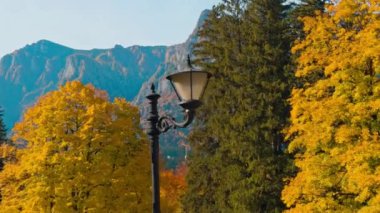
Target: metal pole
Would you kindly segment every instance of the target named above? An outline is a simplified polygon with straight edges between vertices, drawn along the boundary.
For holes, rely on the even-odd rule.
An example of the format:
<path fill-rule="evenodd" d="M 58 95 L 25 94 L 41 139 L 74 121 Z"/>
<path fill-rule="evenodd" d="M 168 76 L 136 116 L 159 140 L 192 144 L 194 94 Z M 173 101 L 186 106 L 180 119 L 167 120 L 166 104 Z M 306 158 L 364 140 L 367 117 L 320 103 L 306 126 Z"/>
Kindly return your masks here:
<path fill-rule="evenodd" d="M 151 160 L 152 166 L 151 164 L 152 172 L 152 188 L 153 210 L 152 208 L 153 213 L 160 213 L 160 199 L 159 176 L 159 136 L 160 132 L 157 128 L 158 119 L 157 100 L 161 97 L 155 91 L 155 87 L 152 83 L 151 90 L 151 94 L 145 97 L 149 100 L 150 107 L 150 111 L 148 119 L 149 123 L 148 129 L 148 133 L 151 144 Z"/>

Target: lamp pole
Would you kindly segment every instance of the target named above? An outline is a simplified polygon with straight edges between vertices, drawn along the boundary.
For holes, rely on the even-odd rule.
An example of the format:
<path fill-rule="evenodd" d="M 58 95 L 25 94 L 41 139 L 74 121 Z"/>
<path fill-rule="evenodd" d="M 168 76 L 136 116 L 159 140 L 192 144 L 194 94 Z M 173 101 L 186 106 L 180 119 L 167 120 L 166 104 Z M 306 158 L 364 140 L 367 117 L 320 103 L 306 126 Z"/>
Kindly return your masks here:
<path fill-rule="evenodd" d="M 159 135 L 167 131 L 171 128 L 185 128 L 193 121 L 195 113 L 194 109 L 186 109 L 185 112 L 184 121 L 180 122 L 176 122 L 174 118 L 168 115 L 165 115 L 160 117 L 158 113 L 158 100 L 160 97 L 160 95 L 156 93 L 154 84 L 151 85 L 151 94 L 145 97 L 149 100 L 150 109 L 148 119 L 148 129 L 147 133 L 149 137 L 151 145 L 151 158 L 152 180 L 152 200 L 153 198 L 152 209 L 153 213 L 160 213 L 160 201 L 159 166 Z M 189 105 L 194 105 L 193 103 Z"/>
<path fill-rule="evenodd" d="M 207 85 L 208 79 L 212 76 L 208 73 L 203 71 L 198 71 L 194 72 L 192 70 L 177 73 L 167 76 L 167 77 L 180 101 L 179 105 L 184 109 L 184 117 L 182 122 L 178 122 L 171 116 L 167 115 L 159 116 L 158 109 L 158 100 L 161 96 L 156 93 L 154 84 L 151 85 L 151 92 L 147 97 L 150 108 L 149 115 L 147 119 L 148 125 L 147 133 L 151 143 L 151 157 L 152 179 L 152 209 L 153 213 L 160 213 L 160 195 L 159 172 L 159 135 L 167 131 L 171 128 L 186 128 L 194 119 L 195 113 L 195 109 L 199 107 L 202 103 L 199 99 L 201 98 Z M 190 57 L 188 57 L 188 63 L 190 68 L 192 68 L 190 61 Z"/>
<path fill-rule="evenodd" d="M 159 171 L 159 136 L 160 132 L 157 127 L 159 117 L 157 107 L 157 102 L 160 97 L 155 91 L 155 87 L 152 83 L 151 89 L 151 93 L 146 97 L 149 101 L 150 109 L 148 120 L 149 121 L 148 132 L 149 137 L 151 144 L 151 158 L 152 180 L 152 189 L 153 209 L 153 213 L 160 213 L 160 206 Z"/>

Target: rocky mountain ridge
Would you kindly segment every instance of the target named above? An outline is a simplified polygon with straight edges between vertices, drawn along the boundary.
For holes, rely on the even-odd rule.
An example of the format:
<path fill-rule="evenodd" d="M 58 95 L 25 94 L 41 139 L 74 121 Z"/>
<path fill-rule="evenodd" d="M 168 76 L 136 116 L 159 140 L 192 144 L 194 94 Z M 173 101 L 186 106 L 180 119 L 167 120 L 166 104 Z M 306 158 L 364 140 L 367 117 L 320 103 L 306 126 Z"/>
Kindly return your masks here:
<path fill-rule="evenodd" d="M 15 122 L 19 121 L 24 110 L 35 103 L 38 98 L 49 91 L 57 89 L 61 85 L 68 81 L 78 80 L 86 84 L 91 83 L 97 88 L 107 91 L 111 100 L 116 97 L 123 97 L 139 106 L 143 117 L 145 117 L 147 107 L 144 99 L 149 90 L 149 84 L 155 83 L 161 96 L 159 102 L 161 109 L 165 109 L 170 113 L 178 113 L 180 109 L 176 103 L 177 100 L 164 76 L 185 69 L 186 57 L 191 50 L 192 45 L 197 41 L 197 32 L 202 25 L 209 11 L 205 10 L 201 15 L 194 31 L 184 43 L 171 46 L 138 46 L 124 47 L 117 45 L 109 49 L 76 50 L 47 40 L 41 40 L 2 57 L 0 61 L 0 104 L 5 112 L 4 120 L 8 128 L 12 128 Z M 185 133 L 180 131 L 173 131 L 161 137 L 163 154 L 169 159 L 174 159 L 174 163 L 185 156 L 183 148 L 178 148 L 177 143 L 183 143 Z"/>

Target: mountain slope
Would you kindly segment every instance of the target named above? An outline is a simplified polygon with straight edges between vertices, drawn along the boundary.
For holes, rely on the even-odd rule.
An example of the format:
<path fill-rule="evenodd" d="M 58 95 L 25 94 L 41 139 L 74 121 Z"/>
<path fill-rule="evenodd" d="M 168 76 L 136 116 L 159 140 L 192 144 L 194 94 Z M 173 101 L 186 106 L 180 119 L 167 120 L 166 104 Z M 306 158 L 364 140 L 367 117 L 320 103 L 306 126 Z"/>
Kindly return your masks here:
<path fill-rule="evenodd" d="M 24 109 L 33 104 L 42 95 L 52 90 L 56 89 L 67 81 L 78 80 L 84 83 L 91 83 L 97 88 L 107 91 L 111 99 L 118 97 L 123 97 L 139 106 L 144 119 L 147 109 L 145 99 L 149 86 L 153 82 L 158 84 L 158 91 L 162 97 L 159 102 L 161 108 L 175 114 L 179 112 L 176 98 L 164 77 L 169 74 L 184 69 L 187 54 L 191 51 L 192 44 L 197 41 L 196 33 L 201 26 L 208 13 L 207 9 L 201 14 L 197 26 L 186 42 L 171 46 L 133 46 L 125 48 L 119 45 L 109 49 L 78 50 L 63 46 L 46 40 L 42 40 L 18 50 L 1 58 L 0 63 L 0 104 L 5 110 L 4 121 L 9 129 L 19 120 Z M 183 140 L 185 134 L 180 131 L 172 131 L 161 137 L 162 150 L 165 156 L 174 156 L 174 163 L 184 155 L 184 150 L 178 148 L 177 143 Z"/>

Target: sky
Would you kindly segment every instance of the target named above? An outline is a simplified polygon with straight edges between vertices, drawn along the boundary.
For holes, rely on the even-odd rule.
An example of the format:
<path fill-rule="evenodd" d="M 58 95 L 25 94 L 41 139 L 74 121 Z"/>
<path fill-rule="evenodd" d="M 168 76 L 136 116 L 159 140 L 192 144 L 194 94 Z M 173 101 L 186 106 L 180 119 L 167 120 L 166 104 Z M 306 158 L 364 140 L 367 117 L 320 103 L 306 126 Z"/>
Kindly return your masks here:
<path fill-rule="evenodd" d="M 24 46 L 44 39 L 77 49 L 110 48 L 118 44 L 125 46 L 138 45 L 170 45 L 184 42 L 193 30 L 201 12 L 205 9 L 210 9 L 222 0 L 0 0 L 0 57 Z"/>

